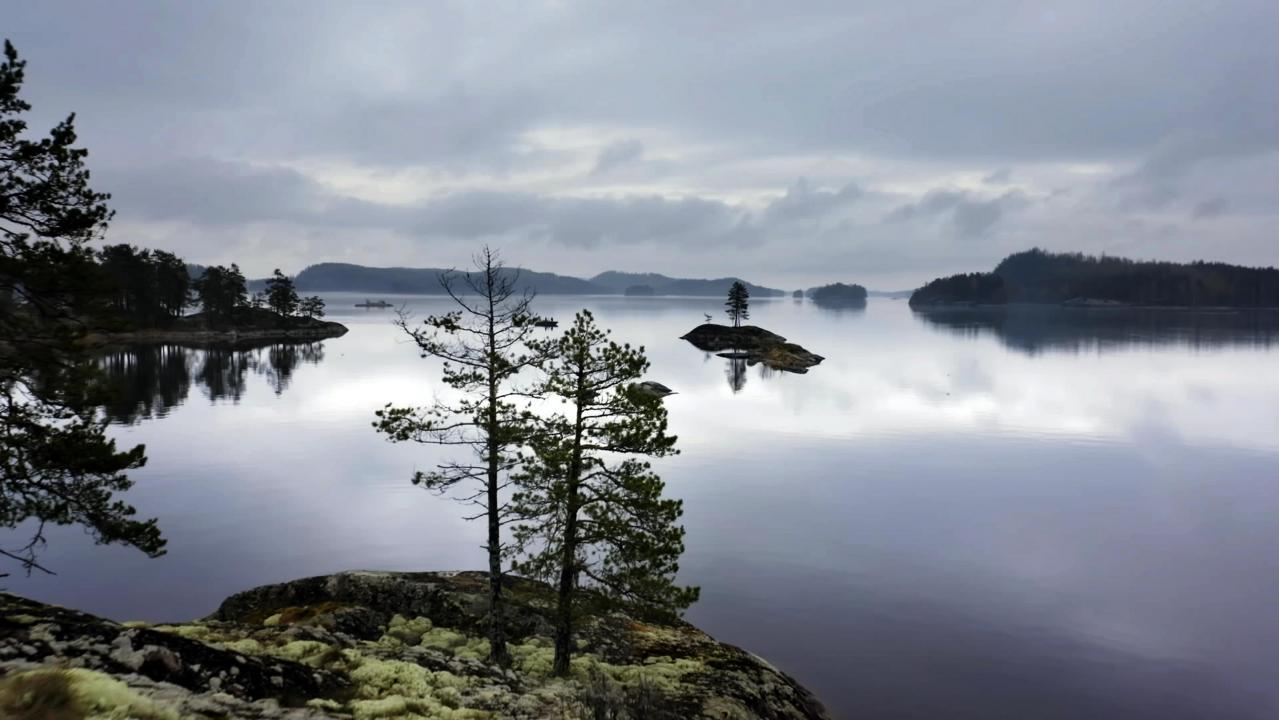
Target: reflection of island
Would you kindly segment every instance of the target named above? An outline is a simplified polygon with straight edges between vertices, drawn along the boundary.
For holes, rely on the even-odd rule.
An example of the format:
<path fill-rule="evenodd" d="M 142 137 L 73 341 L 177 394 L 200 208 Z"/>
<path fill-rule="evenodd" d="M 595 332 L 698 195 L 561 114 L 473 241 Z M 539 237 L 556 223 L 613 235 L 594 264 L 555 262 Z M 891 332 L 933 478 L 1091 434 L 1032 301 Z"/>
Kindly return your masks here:
<path fill-rule="evenodd" d="M 227 399 L 238 402 L 245 394 L 247 376 L 250 371 L 265 377 L 278 396 L 287 388 L 296 369 L 301 363 L 318 364 L 324 357 L 323 342 L 304 343 L 264 343 L 245 346 L 196 348 L 159 344 L 118 347 L 99 355 L 99 365 L 105 376 L 108 395 L 103 404 L 107 415 L 113 422 L 131 424 L 143 419 L 163 417 L 187 399 L 193 379 L 211 401 Z"/>
<path fill-rule="evenodd" d="M 1279 311 L 1252 310 L 1197 311 L 1127 308 L 1065 308 L 1031 305 L 1013 305 L 1001 307 L 936 307 L 915 311 L 914 316 L 927 324 L 971 338 L 993 333 L 1007 347 L 1031 354 L 1047 351 L 1098 352 L 1138 346 L 1183 345 L 1197 349 L 1224 347 L 1250 347 L 1269 348 L 1279 343 Z"/>

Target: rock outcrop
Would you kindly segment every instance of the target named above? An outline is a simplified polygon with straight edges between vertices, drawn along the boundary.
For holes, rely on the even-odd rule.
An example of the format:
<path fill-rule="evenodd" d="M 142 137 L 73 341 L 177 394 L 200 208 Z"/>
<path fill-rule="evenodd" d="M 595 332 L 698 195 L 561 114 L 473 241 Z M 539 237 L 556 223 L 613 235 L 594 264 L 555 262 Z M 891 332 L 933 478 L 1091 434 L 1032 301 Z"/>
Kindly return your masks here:
<path fill-rule="evenodd" d="M 209 619 L 175 625 L 122 624 L 0 593 L 0 717 L 16 720 L 89 720 L 95 718 L 266 720 L 481 718 L 756 718 L 819 719 L 829 717 L 817 700 L 796 682 L 751 654 L 719 642 L 684 622 L 600 612 L 584 619 L 570 678 L 550 678 L 552 651 L 546 614 L 551 591 L 540 583 L 511 577 L 506 585 L 512 608 L 506 618 L 515 665 L 505 670 L 486 664 L 487 642 L 480 637 L 487 577 L 482 573 L 416 573 L 350 572 L 261 587 L 228 598 Z"/>
<path fill-rule="evenodd" d="M 340 323 L 313 318 L 290 317 L 285 318 L 269 310 L 254 308 L 242 308 L 234 323 L 228 324 L 212 322 L 200 313 L 182 317 L 166 328 L 152 328 L 113 332 L 94 332 L 84 339 L 85 344 L 92 346 L 136 344 L 173 344 L 193 346 L 219 346 L 274 342 L 303 342 L 342 337 L 349 329 Z"/>
<path fill-rule="evenodd" d="M 751 365 L 762 363 L 771 369 L 797 373 L 806 373 L 809 368 L 822 362 L 824 358 L 794 343 L 787 342 L 786 338 L 756 326 L 727 326 L 711 323 L 706 323 L 695 328 L 681 338 L 706 352 L 714 352 L 729 359 L 744 359 Z"/>

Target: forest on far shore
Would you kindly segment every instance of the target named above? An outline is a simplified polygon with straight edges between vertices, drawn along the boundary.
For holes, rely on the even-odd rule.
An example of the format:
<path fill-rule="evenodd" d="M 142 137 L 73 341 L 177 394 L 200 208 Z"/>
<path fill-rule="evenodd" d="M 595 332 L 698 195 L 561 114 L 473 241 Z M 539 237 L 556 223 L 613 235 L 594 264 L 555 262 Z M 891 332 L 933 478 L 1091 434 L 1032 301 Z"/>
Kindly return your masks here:
<path fill-rule="evenodd" d="M 912 307 L 952 304 L 984 304 L 995 305 L 1011 303 L 1068 304 L 1115 304 L 1137 306 L 1279 308 L 1279 269 L 1245 267 L 1216 262 L 1179 263 L 1160 261 L 1139 261 L 1117 257 L 1085 255 L 1081 253 L 1051 253 L 1037 248 L 1008 256 L 992 272 L 961 274 L 934 280 L 915 291 L 909 300 Z"/>

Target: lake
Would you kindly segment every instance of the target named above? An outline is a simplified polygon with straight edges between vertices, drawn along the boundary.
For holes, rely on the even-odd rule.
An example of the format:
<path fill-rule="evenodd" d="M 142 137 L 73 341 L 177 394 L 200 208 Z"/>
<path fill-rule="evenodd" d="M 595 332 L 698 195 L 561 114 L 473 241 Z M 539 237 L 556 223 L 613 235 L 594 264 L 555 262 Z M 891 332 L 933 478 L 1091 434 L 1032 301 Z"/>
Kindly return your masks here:
<path fill-rule="evenodd" d="M 583 305 L 620 340 L 647 346 L 655 379 L 679 392 L 666 400 L 682 454 L 656 462 L 670 493 L 685 500 L 687 540 L 681 578 L 703 589 L 687 618 L 720 639 L 759 654 L 812 689 L 839 718 L 1274 718 L 1279 708 L 1279 321 L 1271 314 L 1077 309 L 955 310 L 917 316 L 901 301 L 873 299 L 865 310 L 831 310 L 786 298 L 752 303 L 750 319 L 828 358 L 806 375 L 768 372 L 700 352 L 678 337 L 723 307 L 718 299 L 542 297 L 535 307 L 563 324 Z M 389 444 L 371 429 L 373 411 L 386 403 L 426 403 L 437 388 L 438 365 L 420 359 L 384 310 L 355 310 L 363 295 L 328 295 L 329 317 L 351 327 L 347 336 L 315 344 L 213 352 L 168 347 L 108 356 L 103 363 L 123 392 L 110 411 L 121 443 L 147 443 L 149 460 L 126 499 L 162 523 L 170 552 L 156 561 L 122 548 L 97 547 L 78 529 L 54 531 L 41 560 L 61 574 L 6 579 L 10 591 L 120 619 L 187 619 L 206 614 L 226 595 L 255 585 L 349 569 L 425 570 L 483 567 L 481 525 L 463 521 L 461 505 L 410 486 L 409 476 L 441 456 L 434 448 Z M 422 314 L 447 308 L 440 298 L 389 298 Z"/>

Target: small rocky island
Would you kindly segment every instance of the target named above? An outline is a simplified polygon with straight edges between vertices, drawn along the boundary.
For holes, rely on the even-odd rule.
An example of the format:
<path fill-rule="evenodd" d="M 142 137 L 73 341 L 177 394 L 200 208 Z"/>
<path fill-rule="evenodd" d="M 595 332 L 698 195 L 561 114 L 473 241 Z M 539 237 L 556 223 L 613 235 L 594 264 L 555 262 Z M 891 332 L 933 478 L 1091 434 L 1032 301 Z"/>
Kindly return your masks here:
<path fill-rule="evenodd" d="M 505 670 L 486 664 L 487 642 L 481 638 L 488 576 L 481 572 L 429 573 L 347 572 L 256 588 L 227 598 L 212 616 L 199 621 L 169 624 L 123 623 L 0 593 L 0 717 L 16 720 L 86 720 L 97 718 L 159 720 L 247 720 L 555 718 L 671 719 L 822 719 L 830 717 L 811 693 L 758 657 L 715 640 L 687 623 L 601 612 L 585 619 L 570 678 L 551 678 L 550 588 L 534 581 L 508 577 L 512 668 Z"/>
<path fill-rule="evenodd" d="M 197 313 L 181 317 L 164 327 L 101 332 L 88 335 L 84 341 L 90 345 L 151 344 L 214 345 L 232 345 L 248 342 L 275 342 L 310 341 L 340 337 L 348 332 L 348 328 L 340 323 L 310 317 L 284 316 L 265 308 L 240 308 L 232 321 L 218 321 L 210 319 L 205 313 Z"/>
<path fill-rule="evenodd" d="M 702 351 L 716 353 L 722 357 L 733 359 L 744 359 L 751 365 L 762 363 L 771 369 L 797 373 L 806 373 L 809 368 L 822 362 L 824 358 L 809 351 L 798 344 L 787 342 L 786 338 L 756 326 L 729 326 L 710 323 L 704 323 L 681 337 Z"/>

